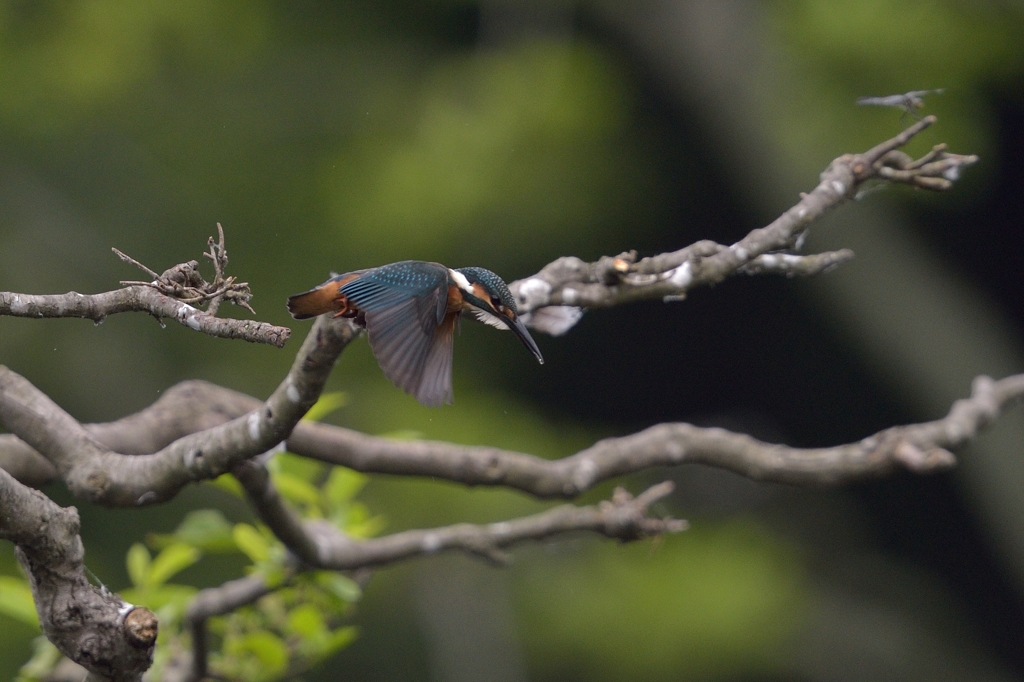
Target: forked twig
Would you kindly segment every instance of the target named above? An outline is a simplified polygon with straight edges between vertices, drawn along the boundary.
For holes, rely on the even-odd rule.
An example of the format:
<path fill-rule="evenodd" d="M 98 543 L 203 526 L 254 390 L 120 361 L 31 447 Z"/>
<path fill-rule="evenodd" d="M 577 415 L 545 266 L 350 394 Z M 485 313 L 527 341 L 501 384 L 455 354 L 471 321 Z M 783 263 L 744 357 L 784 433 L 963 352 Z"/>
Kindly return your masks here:
<path fill-rule="evenodd" d="M 215 242 L 213 237 L 207 238 L 209 251 L 202 254 L 213 263 L 215 270 L 214 280 L 208 283 L 198 271 L 198 262 L 194 260 L 178 264 L 159 274 L 116 248 L 112 249 L 122 260 L 136 266 L 152 277 L 152 281 L 120 281 L 121 286 L 144 286 L 153 288 L 165 295 L 193 306 L 207 303 L 207 313 L 215 316 L 222 301 L 228 301 L 256 314 L 249 302 L 252 296 L 248 282 L 237 282 L 234 276 L 225 277 L 224 271 L 228 263 L 224 231 L 221 224 L 217 223 L 219 241 Z"/>

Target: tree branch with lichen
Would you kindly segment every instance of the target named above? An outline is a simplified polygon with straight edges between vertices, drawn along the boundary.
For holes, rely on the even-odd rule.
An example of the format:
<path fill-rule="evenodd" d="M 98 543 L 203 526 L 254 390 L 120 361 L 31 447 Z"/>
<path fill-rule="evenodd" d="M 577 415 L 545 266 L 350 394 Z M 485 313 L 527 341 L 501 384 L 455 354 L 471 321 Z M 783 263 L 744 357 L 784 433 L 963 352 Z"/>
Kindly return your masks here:
<path fill-rule="evenodd" d="M 977 162 L 978 156 L 951 154 L 942 143 L 916 161 L 897 149 L 937 121 L 930 115 L 908 127 L 898 135 L 861 154 L 847 154 L 836 158 L 821 175 L 818 185 L 772 223 L 752 231 L 729 247 L 706 239 L 676 251 L 638 259 L 636 252 L 628 252 L 589 263 L 574 257 L 558 258 L 536 274 L 509 284 L 528 326 L 557 336 L 569 330 L 585 309 L 611 306 L 644 300 L 682 300 L 694 288 L 714 285 L 733 275 L 775 273 L 790 276 L 814 276 L 853 259 L 853 251 L 845 250 L 807 255 L 798 254 L 811 224 L 836 207 L 855 198 L 862 184 L 877 179 L 935 191 L 950 190 L 962 169 Z"/>

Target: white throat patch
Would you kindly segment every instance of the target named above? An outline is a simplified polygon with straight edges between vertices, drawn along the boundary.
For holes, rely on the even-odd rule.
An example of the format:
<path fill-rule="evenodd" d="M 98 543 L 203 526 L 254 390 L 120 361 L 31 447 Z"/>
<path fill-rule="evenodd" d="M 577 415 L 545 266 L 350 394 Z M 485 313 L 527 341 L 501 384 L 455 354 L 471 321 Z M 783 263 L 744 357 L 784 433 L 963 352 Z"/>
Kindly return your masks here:
<path fill-rule="evenodd" d="M 461 290 L 472 295 L 474 293 L 471 285 L 465 275 L 455 270 L 449 269 L 448 271 L 451 278 Z"/>

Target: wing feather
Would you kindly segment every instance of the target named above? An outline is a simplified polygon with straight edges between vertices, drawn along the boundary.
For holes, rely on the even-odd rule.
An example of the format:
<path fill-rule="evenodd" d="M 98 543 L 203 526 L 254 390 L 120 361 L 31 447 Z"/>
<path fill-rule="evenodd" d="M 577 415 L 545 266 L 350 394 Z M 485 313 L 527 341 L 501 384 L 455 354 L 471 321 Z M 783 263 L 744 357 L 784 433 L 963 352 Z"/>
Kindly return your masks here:
<path fill-rule="evenodd" d="M 424 404 L 433 405 L 450 404 L 453 400 L 452 375 L 454 330 L 458 314 L 450 314 L 434 331 L 433 338 L 428 351 L 420 377 L 420 382 L 414 395 Z"/>
<path fill-rule="evenodd" d="M 399 263 L 374 269 L 342 287 L 341 291 L 364 312 L 370 346 L 386 377 L 403 390 L 413 395 L 424 405 L 437 406 L 452 400 L 451 377 L 452 340 L 455 315 L 447 315 L 447 269 L 440 265 L 420 264 L 411 272 L 407 264 Z"/>

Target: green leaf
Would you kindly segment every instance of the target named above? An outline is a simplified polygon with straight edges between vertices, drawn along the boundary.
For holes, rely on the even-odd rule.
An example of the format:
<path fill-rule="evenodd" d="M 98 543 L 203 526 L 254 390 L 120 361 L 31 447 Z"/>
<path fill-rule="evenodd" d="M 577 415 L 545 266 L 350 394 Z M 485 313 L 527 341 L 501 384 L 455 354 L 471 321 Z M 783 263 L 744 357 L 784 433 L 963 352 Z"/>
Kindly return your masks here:
<path fill-rule="evenodd" d="M 232 495 L 243 499 L 245 495 L 242 485 L 230 474 L 224 473 L 208 483 Z"/>
<path fill-rule="evenodd" d="M 283 585 L 291 575 L 283 566 L 262 566 L 261 573 L 267 586 L 272 589 Z"/>
<path fill-rule="evenodd" d="M 354 626 L 349 626 L 338 629 L 332 632 L 329 640 L 324 648 L 322 655 L 326 657 L 347 646 L 358 637 L 358 628 Z"/>
<path fill-rule="evenodd" d="M 270 558 L 270 544 L 266 537 L 250 524 L 240 523 L 235 525 L 232 531 L 232 537 L 238 549 L 248 556 L 253 563 L 264 563 Z"/>
<path fill-rule="evenodd" d="M 149 550 L 141 543 L 136 543 L 131 546 L 126 556 L 126 565 L 129 576 L 133 584 L 138 587 L 143 587 L 148 584 L 148 578 L 150 570 L 151 558 Z"/>
<path fill-rule="evenodd" d="M 327 633 L 327 625 L 319 607 L 309 603 L 301 604 L 290 611 L 287 618 L 288 629 L 303 638 L 321 638 Z"/>
<path fill-rule="evenodd" d="M 285 499 L 295 504 L 310 506 L 317 506 L 320 501 L 320 492 L 317 487 L 299 477 L 282 472 L 271 475 L 274 484 Z"/>
<path fill-rule="evenodd" d="M 323 487 L 323 493 L 325 498 L 331 506 L 339 506 L 351 500 L 367 483 L 368 477 L 358 472 L 337 465 L 331 471 L 326 482 Z"/>
<path fill-rule="evenodd" d="M 266 669 L 265 678 L 271 678 L 272 674 L 284 671 L 288 663 L 288 650 L 284 641 L 276 635 L 267 631 L 258 631 L 247 634 L 235 643 L 238 650 L 252 653 L 257 657 Z"/>
<path fill-rule="evenodd" d="M 373 536 L 379 533 L 386 525 L 385 517 L 379 516 L 371 517 L 368 508 L 360 502 L 352 502 L 345 508 L 340 509 L 330 518 L 334 523 L 348 534 L 354 537 L 364 538 Z"/>
<path fill-rule="evenodd" d="M 323 476 L 328 466 L 323 463 L 285 451 L 277 454 L 268 462 L 267 467 L 271 474 L 286 473 L 311 483 L 319 481 Z"/>
<path fill-rule="evenodd" d="M 122 590 L 120 594 L 125 601 L 145 607 L 155 611 L 160 610 L 169 605 L 175 605 L 183 612 L 187 603 L 198 590 L 198 588 L 186 585 L 166 584 L 153 587 Z M 166 624 L 161 613 L 161 620 L 162 626 Z"/>
<path fill-rule="evenodd" d="M 323 393 L 302 419 L 306 421 L 318 421 L 330 413 L 347 405 L 350 401 L 348 394 L 344 392 L 334 392 L 330 393 Z"/>
<path fill-rule="evenodd" d="M 146 586 L 151 587 L 161 585 L 178 572 L 192 565 L 201 558 L 201 553 L 198 549 L 184 543 L 177 543 L 164 548 L 151 563 Z"/>
<path fill-rule="evenodd" d="M 370 538 L 376 536 L 386 527 L 387 523 L 383 516 L 375 516 L 356 524 L 349 524 L 345 529 L 347 533 L 353 537 L 360 538 Z"/>
<path fill-rule="evenodd" d="M 38 628 L 39 622 L 30 587 L 24 579 L 12 576 L 0 576 L 0 612 L 10 617 Z"/>
<path fill-rule="evenodd" d="M 361 596 L 361 589 L 357 583 L 346 576 L 339 573 L 327 571 L 320 571 L 316 573 L 316 580 L 319 585 L 330 592 L 343 601 L 350 603 L 358 601 Z"/>
<path fill-rule="evenodd" d="M 235 545 L 232 535 L 232 526 L 218 509 L 206 509 L 189 512 L 172 535 L 179 541 L 197 548 L 204 552 L 218 552 L 231 551 L 235 549 Z"/>

